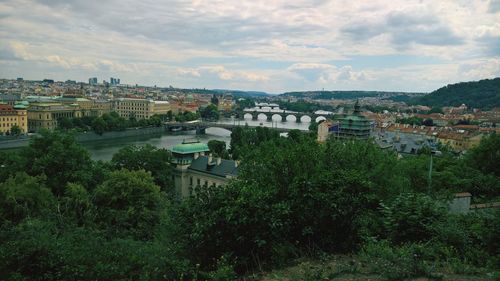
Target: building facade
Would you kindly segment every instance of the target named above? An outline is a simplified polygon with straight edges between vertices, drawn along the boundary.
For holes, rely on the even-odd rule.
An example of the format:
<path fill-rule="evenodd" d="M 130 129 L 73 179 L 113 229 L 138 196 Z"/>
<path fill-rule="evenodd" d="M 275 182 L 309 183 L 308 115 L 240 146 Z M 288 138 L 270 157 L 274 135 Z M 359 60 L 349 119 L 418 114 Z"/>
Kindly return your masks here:
<path fill-rule="evenodd" d="M 152 116 L 156 114 L 161 115 L 165 115 L 170 109 L 170 104 L 166 101 L 155 101 L 147 99 L 142 99 L 122 98 L 114 101 L 113 110 L 117 112 L 119 116 L 123 117 L 127 119 L 134 117 L 139 120 L 140 119 L 148 119 Z"/>
<path fill-rule="evenodd" d="M 215 158 L 208 154 L 209 150 L 208 145 L 197 141 L 186 141 L 173 147 L 172 152 L 172 164 L 174 167 L 173 179 L 177 194 L 182 199 L 196 194 L 196 189 L 211 186 L 218 186 L 226 184 L 232 178 L 236 177 L 238 172 L 238 165 L 236 161 Z"/>
<path fill-rule="evenodd" d="M 64 117 L 69 118 L 82 118 L 82 113 L 78 105 L 64 105 L 60 103 L 31 103 L 31 104 L 28 110 L 28 130 L 31 132 L 36 132 L 42 129 L 52 130 L 56 128 L 58 123 L 59 119 Z"/>
<path fill-rule="evenodd" d="M 15 106 L 4 104 L 0 104 L 0 135 L 7 134 L 11 132 L 12 127 L 18 126 L 22 133 L 28 132 L 28 120 L 27 111 L 25 107 L 19 106 Z"/>

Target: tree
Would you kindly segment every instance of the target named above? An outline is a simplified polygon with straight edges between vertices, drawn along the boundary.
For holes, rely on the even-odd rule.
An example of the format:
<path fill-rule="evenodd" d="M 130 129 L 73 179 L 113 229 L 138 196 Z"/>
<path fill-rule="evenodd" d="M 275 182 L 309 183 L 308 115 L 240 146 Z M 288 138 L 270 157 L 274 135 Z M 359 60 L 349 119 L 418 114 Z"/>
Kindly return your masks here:
<path fill-rule="evenodd" d="M 68 130 L 74 128 L 73 120 L 67 117 L 63 117 L 58 119 L 58 124 L 57 122 L 58 128 L 65 130 Z"/>
<path fill-rule="evenodd" d="M 144 146 L 138 146 L 130 145 L 123 148 L 113 155 L 111 162 L 116 169 L 120 169 L 124 168 L 130 170 L 145 170 L 151 172 L 156 184 L 160 186 L 164 191 L 173 192 L 173 183 L 171 178 L 172 172 L 171 159 L 171 155 L 169 151 L 165 149 L 160 149 L 148 144 Z"/>
<path fill-rule="evenodd" d="M 122 169 L 111 173 L 108 179 L 95 189 L 93 196 L 93 201 L 96 207 L 96 223 L 102 228 L 106 230 L 111 236 L 126 237 L 132 237 L 136 239 L 149 239 L 154 235 L 152 231 L 159 222 L 159 213 L 162 200 L 160 189 L 155 183 L 150 173 L 143 170 L 133 171 Z"/>
<path fill-rule="evenodd" d="M 6 180 L 5 182 L 0 184 L 0 225 L 4 224 L 7 220 L 13 223 L 18 223 L 26 218 L 30 218 L 47 216 L 55 205 L 55 200 L 49 189 L 44 186 L 43 181 L 43 177 L 32 177 L 23 172 L 21 172 Z"/>
<path fill-rule="evenodd" d="M 107 131 L 107 125 L 105 120 L 101 117 L 97 117 L 92 123 L 92 128 L 95 133 L 101 135 L 106 131 Z"/>
<path fill-rule="evenodd" d="M 92 176 L 91 170 L 92 166 L 92 161 L 87 150 L 77 143 L 73 135 L 57 132 L 41 131 L 39 137 L 32 139 L 29 147 L 25 148 L 21 151 L 21 157 L 23 161 L 24 171 L 33 176 L 40 175 L 46 175 L 46 182 L 56 196 L 63 195 L 65 186 L 68 182 L 86 184 L 91 180 Z"/>
<path fill-rule="evenodd" d="M 22 130 L 21 132 L 21 128 L 17 125 L 13 125 L 10 130 L 11 135 L 17 136 L 21 134 Z"/>
<path fill-rule="evenodd" d="M 219 118 L 219 112 L 216 105 L 212 104 L 209 104 L 208 106 L 200 110 L 200 114 L 203 119 L 212 120 L 218 120 Z"/>
<path fill-rule="evenodd" d="M 384 217 L 384 222 L 389 238 L 396 243 L 415 242 L 421 242 L 426 241 L 432 238 L 434 234 L 433 225 L 445 219 L 446 209 L 435 200 L 426 195 L 415 193 L 404 193 L 399 196 L 389 205 L 382 204 Z"/>
<path fill-rule="evenodd" d="M 226 159 L 230 158 L 229 157 L 229 155 L 226 149 L 226 143 L 223 141 L 215 140 L 211 140 L 208 142 L 208 146 L 209 148 L 211 153 L 213 153 L 216 157 L 220 157 Z"/>
<path fill-rule="evenodd" d="M 426 119 L 422 122 L 422 125 L 429 126 L 433 126 L 434 124 L 432 119 L 430 118 Z"/>
<path fill-rule="evenodd" d="M 492 134 L 482 138 L 480 144 L 475 148 L 471 149 L 467 156 L 468 161 L 472 166 L 477 168 L 486 174 L 491 173 L 500 178 L 500 135 Z"/>

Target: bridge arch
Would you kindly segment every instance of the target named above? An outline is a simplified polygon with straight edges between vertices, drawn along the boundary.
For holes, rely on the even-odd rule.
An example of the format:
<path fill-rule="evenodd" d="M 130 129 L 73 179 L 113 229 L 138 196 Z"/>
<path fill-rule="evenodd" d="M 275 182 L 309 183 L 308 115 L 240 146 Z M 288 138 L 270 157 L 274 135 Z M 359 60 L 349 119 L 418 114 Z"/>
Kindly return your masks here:
<path fill-rule="evenodd" d="M 297 121 L 297 117 L 295 115 L 289 114 L 291 115 L 287 115 L 285 119 L 286 121 L 295 122 Z"/>
<path fill-rule="evenodd" d="M 318 116 L 317 118 L 316 116 L 315 122 L 317 123 L 321 121 L 326 120 L 326 117 L 322 116 Z"/>
<path fill-rule="evenodd" d="M 305 115 L 301 117 L 300 120 L 302 123 L 309 123 L 313 120 L 312 119 L 310 116 L 306 115 Z"/>
<path fill-rule="evenodd" d="M 272 117 L 272 121 L 279 121 L 279 122 L 283 121 L 283 117 L 279 114 L 273 114 Z"/>
<path fill-rule="evenodd" d="M 263 121 L 267 120 L 267 115 L 263 113 L 259 113 L 257 116 L 257 118 L 259 121 Z"/>

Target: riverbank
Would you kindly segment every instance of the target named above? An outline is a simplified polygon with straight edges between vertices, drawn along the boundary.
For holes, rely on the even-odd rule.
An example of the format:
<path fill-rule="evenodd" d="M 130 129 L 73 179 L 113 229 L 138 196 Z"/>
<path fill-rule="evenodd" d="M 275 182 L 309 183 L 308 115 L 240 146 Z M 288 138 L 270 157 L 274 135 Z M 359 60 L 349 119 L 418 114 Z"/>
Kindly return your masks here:
<path fill-rule="evenodd" d="M 101 135 L 97 134 L 93 132 L 88 132 L 76 133 L 75 136 L 76 140 L 80 143 L 94 142 L 110 140 L 131 137 L 151 135 L 158 135 L 164 133 L 165 129 L 162 127 L 149 127 L 145 128 L 132 128 L 121 131 L 106 132 Z M 0 149 L 12 149 L 24 147 L 29 145 L 29 141 L 34 136 L 21 136 L 19 137 L 4 137 L 0 138 Z"/>

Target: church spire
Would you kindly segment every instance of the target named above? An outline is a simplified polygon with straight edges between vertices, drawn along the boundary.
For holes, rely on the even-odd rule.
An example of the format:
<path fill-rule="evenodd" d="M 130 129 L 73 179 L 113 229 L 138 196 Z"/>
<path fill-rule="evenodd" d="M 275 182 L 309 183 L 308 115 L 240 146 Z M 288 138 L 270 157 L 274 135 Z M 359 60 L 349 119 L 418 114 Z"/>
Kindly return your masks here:
<path fill-rule="evenodd" d="M 354 105 L 354 110 L 353 114 L 356 115 L 360 115 L 361 111 L 360 109 L 359 100 L 356 100 L 355 104 Z"/>

